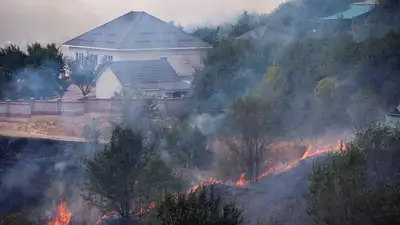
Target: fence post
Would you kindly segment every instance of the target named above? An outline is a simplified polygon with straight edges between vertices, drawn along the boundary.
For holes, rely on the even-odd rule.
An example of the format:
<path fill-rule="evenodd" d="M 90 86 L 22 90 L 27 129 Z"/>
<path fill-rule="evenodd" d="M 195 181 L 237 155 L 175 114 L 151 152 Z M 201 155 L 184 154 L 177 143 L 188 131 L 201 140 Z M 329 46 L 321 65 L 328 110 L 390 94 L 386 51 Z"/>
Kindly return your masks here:
<path fill-rule="evenodd" d="M 58 98 L 57 101 L 57 111 L 58 115 L 61 115 L 62 113 L 62 105 L 61 107 L 62 102 L 60 98 Z"/>
<path fill-rule="evenodd" d="M 11 116 L 10 107 L 10 101 L 8 98 L 6 101 L 6 117 L 10 117 Z"/>
<path fill-rule="evenodd" d="M 87 98 L 83 98 L 84 104 L 84 114 L 85 114 L 89 113 L 88 100 Z"/>
<path fill-rule="evenodd" d="M 30 98 L 30 112 L 31 110 L 30 114 L 31 116 L 35 114 L 34 112 L 35 110 L 35 99 L 34 98 Z"/>

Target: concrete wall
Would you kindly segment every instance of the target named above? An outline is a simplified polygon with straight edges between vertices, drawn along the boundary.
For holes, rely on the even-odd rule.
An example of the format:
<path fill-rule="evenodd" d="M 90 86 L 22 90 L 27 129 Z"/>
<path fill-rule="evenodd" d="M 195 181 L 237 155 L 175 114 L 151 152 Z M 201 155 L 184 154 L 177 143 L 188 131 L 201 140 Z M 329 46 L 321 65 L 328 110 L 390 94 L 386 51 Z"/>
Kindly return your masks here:
<path fill-rule="evenodd" d="M 87 99 L 89 100 L 69 101 L 49 101 L 35 100 L 24 102 L 14 102 L 10 101 L 4 102 L 0 102 L 0 117 L 28 118 L 35 115 L 51 115 L 74 116 L 83 115 L 89 113 L 112 114 L 121 112 L 120 111 L 122 104 L 127 104 L 127 102 L 116 99 L 111 100 L 109 99 Z M 167 113 L 179 111 L 183 107 L 185 99 L 161 99 L 157 100 L 158 108 Z M 137 100 L 132 100 L 132 104 L 137 103 Z"/>

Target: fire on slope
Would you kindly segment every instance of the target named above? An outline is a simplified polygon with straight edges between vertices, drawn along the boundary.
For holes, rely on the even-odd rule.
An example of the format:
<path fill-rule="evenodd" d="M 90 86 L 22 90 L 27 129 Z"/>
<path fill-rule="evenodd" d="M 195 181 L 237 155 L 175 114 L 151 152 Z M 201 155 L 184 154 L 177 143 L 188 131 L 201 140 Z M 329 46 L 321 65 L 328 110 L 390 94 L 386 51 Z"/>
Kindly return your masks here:
<path fill-rule="evenodd" d="M 337 146 L 324 148 L 318 147 L 313 148 L 312 144 L 308 147 L 301 158 L 291 163 L 282 169 L 276 168 L 272 168 L 261 174 L 256 180 L 261 179 L 271 174 L 280 173 L 297 166 L 299 162 L 307 158 L 314 156 L 319 155 L 330 152 L 337 151 L 341 151 L 346 150 L 342 140 L 339 140 Z M 53 222 L 48 222 L 48 225 L 70 225 L 70 222 L 72 215 L 67 206 L 65 201 L 61 200 L 60 203 L 55 221 Z M 197 190 L 198 188 L 215 184 L 222 184 L 234 186 L 244 186 L 255 181 L 253 180 L 245 180 L 245 173 L 242 173 L 238 181 L 234 184 L 226 183 L 213 179 L 201 181 L 200 184 L 188 189 L 186 193 L 189 193 Z M 111 217 L 119 216 L 115 211 L 110 211 L 112 212 L 107 213 L 100 217 L 96 224 L 99 225 L 103 221 Z M 151 202 L 148 208 L 141 208 L 137 215 L 139 216 L 155 208 L 155 202 Z"/>
<path fill-rule="evenodd" d="M 224 183 L 225 185 L 242 186 L 248 185 L 248 184 L 257 180 L 259 180 L 271 174 L 284 172 L 285 171 L 292 168 L 296 167 L 299 163 L 301 161 L 307 158 L 314 156 L 319 155 L 330 152 L 337 151 L 341 151 L 345 149 L 345 147 L 342 140 L 339 140 L 337 146 L 331 147 L 321 148 L 323 147 L 317 147 L 313 148 L 313 147 L 314 146 L 310 145 L 309 146 L 301 158 L 291 163 L 282 169 L 276 168 L 271 168 L 266 171 L 257 177 L 257 179 L 253 180 L 245 180 L 245 173 L 241 174 L 238 181 L 234 184 Z M 218 184 L 223 183 L 222 181 L 218 181 L 215 179 L 209 179 L 211 180 L 202 181 L 197 185 L 189 189 L 187 193 L 194 191 L 203 186 L 205 186 L 213 184 Z"/>
<path fill-rule="evenodd" d="M 262 178 L 274 173 L 280 173 L 292 168 L 296 167 L 299 163 L 301 161 L 305 159 L 310 157 L 327 153 L 335 151 L 341 151 L 345 150 L 345 147 L 342 140 L 339 140 L 337 146 L 333 147 L 323 148 L 319 147 L 313 148 L 312 144 L 308 147 L 303 155 L 300 159 L 296 160 L 288 165 L 282 169 L 272 168 L 263 173 L 259 176 L 258 176 L 256 180 L 258 180 L 262 179 Z M 252 182 L 253 182 L 253 180 L 247 181 L 245 179 L 245 173 L 241 173 L 239 180 L 236 183 L 237 186 L 244 186 Z"/>
<path fill-rule="evenodd" d="M 72 214 L 69 209 L 65 201 L 63 200 L 61 200 L 58 208 L 57 213 L 54 219 L 54 221 L 50 221 L 46 224 L 49 225 L 69 225 L 71 220 Z"/>

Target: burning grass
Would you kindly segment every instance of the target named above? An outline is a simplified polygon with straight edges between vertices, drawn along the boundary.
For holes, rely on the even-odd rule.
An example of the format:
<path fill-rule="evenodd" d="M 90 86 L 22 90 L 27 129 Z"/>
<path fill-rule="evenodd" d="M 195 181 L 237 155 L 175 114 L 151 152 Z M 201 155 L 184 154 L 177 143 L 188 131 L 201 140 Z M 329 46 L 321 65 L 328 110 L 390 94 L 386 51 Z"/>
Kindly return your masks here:
<path fill-rule="evenodd" d="M 270 175 L 276 175 L 289 170 L 298 166 L 302 161 L 314 156 L 318 156 L 334 151 L 339 151 L 346 150 L 342 140 L 339 140 L 336 146 L 328 147 L 323 147 L 315 146 L 310 145 L 302 155 L 302 156 L 297 159 L 292 161 L 291 163 L 283 164 L 273 167 L 263 173 L 255 180 L 246 180 L 246 174 L 242 173 L 239 178 L 236 182 L 227 182 L 219 181 L 215 179 L 211 179 L 202 181 L 197 185 L 188 189 L 186 193 L 189 193 L 198 190 L 200 187 L 212 185 L 218 185 L 222 189 L 228 190 L 229 187 L 242 189 L 246 186 L 257 181 L 259 181 Z M 57 210 L 57 214 L 54 219 L 50 221 L 47 225 L 70 225 L 72 215 L 67 206 L 65 201 L 61 200 Z M 107 220 L 112 217 L 117 217 L 118 213 L 112 211 L 107 213 L 100 217 L 96 224 L 99 225 L 102 221 Z M 148 207 L 144 207 L 140 209 L 137 215 L 142 215 L 150 211 L 156 207 L 156 203 L 152 202 Z"/>

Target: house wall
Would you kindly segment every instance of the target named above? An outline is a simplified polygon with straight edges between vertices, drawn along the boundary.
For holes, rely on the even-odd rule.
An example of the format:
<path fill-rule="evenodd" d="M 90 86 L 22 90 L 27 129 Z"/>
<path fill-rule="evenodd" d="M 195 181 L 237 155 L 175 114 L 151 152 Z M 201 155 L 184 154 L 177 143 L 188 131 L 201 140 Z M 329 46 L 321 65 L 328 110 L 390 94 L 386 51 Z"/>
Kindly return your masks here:
<path fill-rule="evenodd" d="M 115 75 L 110 68 L 106 68 L 96 81 L 96 88 L 95 92 L 96 94 L 96 98 L 101 99 L 109 99 L 114 96 L 116 92 L 120 92 L 121 88 L 121 84 Z"/>
<path fill-rule="evenodd" d="M 190 77 L 194 72 L 188 72 L 188 67 L 192 67 L 192 71 L 196 68 L 200 68 L 204 59 L 207 55 L 209 49 L 187 50 L 157 50 L 135 51 L 124 51 L 100 50 L 79 48 L 73 47 L 64 48 L 64 55 L 71 57 L 75 57 L 75 53 L 82 53 L 85 55 L 89 54 L 93 54 L 98 55 L 99 62 L 106 55 L 112 56 L 113 60 L 114 61 L 153 60 L 154 59 L 167 58 L 173 68 L 174 68 L 178 75 L 183 76 Z M 182 62 L 186 61 L 190 59 L 191 65 L 186 64 Z"/>

